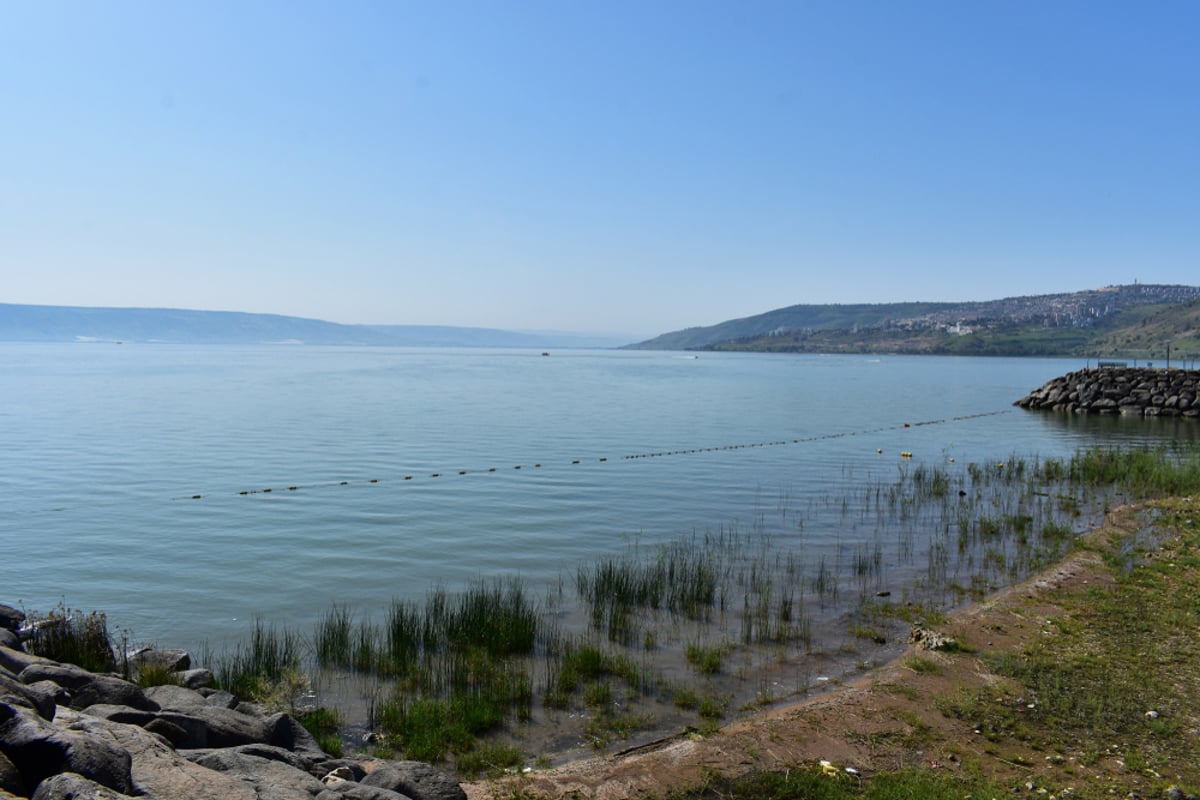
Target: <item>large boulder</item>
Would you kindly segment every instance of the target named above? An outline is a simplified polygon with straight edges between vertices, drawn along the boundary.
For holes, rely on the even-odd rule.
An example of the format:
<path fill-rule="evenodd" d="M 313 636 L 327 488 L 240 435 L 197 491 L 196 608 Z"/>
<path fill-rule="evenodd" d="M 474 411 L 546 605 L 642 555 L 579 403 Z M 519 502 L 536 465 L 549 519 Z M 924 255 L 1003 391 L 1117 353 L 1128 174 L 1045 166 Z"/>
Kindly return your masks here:
<path fill-rule="evenodd" d="M 210 757 L 222 758 L 221 754 L 231 752 L 240 755 L 252 756 L 282 763 L 294 768 L 309 773 L 309 762 L 300 756 L 282 748 L 260 743 L 256 743 L 229 748 L 207 750 L 202 753 L 189 754 L 188 758 L 196 763 L 202 763 Z"/>
<path fill-rule="evenodd" d="M 236 778 L 252 788 L 257 800 L 311 800 L 325 788 L 321 781 L 303 769 L 282 761 L 233 749 L 223 749 L 210 752 L 197 760 L 197 764 L 226 776 Z"/>
<path fill-rule="evenodd" d="M 266 718 L 267 737 L 266 742 L 294 753 L 308 761 L 310 766 L 327 761 L 329 757 L 322 749 L 313 736 L 298 720 L 286 713 L 278 713 Z"/>
<path fill-rule="evenodd" d="M 270 732 L 267 720 L 253 712 L 254 708 L 251 704 L 241 704 L 236 708 L 227 707 L 225 693 L 215 693 L 207 697 L 200 692 L 173 685 L 166 685 L 149 688 L 146 693 L 148 698 L 163 710 L 181 713 L 202 720 L 206 730 L 205 746 L 213 748 L 234 747 L 245 744 L 269 742 Z M 250 708 L 252 713 L 242 710 L 243 705 Z"/>
<path fill-rule="evenodd" d="M 125 706 L 99 704 L 88 707 L 87 711 L 88 715 L 124 724 L 135 725 L 165 738 L 175 747 L 183 749 L 204 748 L 208 746 L 207 727 L 204 720 L 194 715 L 171 711 L 144 711 Z"/>
<path fill-rule="evenodd" d="M 80 775 L 73 773 L 59 773 L 40 783 L 31 800 L 135 800 L 131 796 L 103 786 Z"/>
<path fill-rule="evenodd" d="M 415 800 L 467 800 L 466 794 L 454 777 L 425 763 L 413 761 L 388 762 L 369 771 L 360 783 L 364 785 L 384 788 L 407 796 Z"/>
<path fill-rule="evenodd" d="M 106 787 L 125 794 L 133 793 L 130 754 L 107 739 L 91 736 L 86 732 L 57 724 L 52 724 L 30 709 L 19 705 L 0 704 L 0 749 L 19 771 L 26 786 L 32 788 L 51 776 L 64 772 L 75 772 Z"/>
<path fill-rule="evenodd" d="M 123 705 L 143 710 L 158 710 L 158 705 L 149 699 L 137 685 L 113 675 L 101 673 L 92 673 L 76 665 L 51 663 L 34 664 L 25 667 L 19 675 L 21 681 L 28 684 L 44 680 L 50 681 L 68 690 L 71 695 L 70 706 L 78 711 L 95 704 Z"/>
<path fill-rule="evenodd" d="M 237 710 L 209 706 L 195 709 L 190 712 L 184 712 L 202 721 L 206 731 L 205 736 L 206 746 L 216 748 L 235 747 L 241 745 L 265 742 L 268 737 L 266 722 L 259 717 L 243 713 Z"/>
<path fill-rule="evenodd" d="M 205 695 L 195 690 L 180 686 L 168 684 L 146 688 L 145 695 L 162 709 L 184 712 L 189 712 L 194 709 L 207 707 L 211 705 Z M 235 702 L 227 707 L 232 708 L 236 703 L 236 697 Z"/>
<path fill-rule="evenodd" d="M 14 675 L 19 675 L 23 670 L 32 665 L 37 664 L 51 665 L 58 663 L 49 659 L 27 653 L 18 649 L 0 645 L 0 668 L 7 670 Z"/>
<path fill-rule="evenodd" d="M 135 800 L 131 796 L 114 790 L 74 773 L 62 773 L 52 776 L 43 781 L 32 796 L 32 800 Z"/>
<path fill-rule="evenodd" d="M 131 770 L 134 781 L 140 792 L 157 800 L 255 800 L 254 788 L 237 777 L 214 772 L 185 759 L 157 736 L 136 726 L 108 721 L 66 709 L 60 712 L 60 719 L 68 720 L 72 727 L 97 739 L 110 741 L 128 753 L 132 761 Z"/>
<path fill-rule="evenodd" d="M 0 702 L 22 705 L 34 710 L 43 718 L 48 721 L 53 720 L 56 712 L 56 705 L 54 695 L 38 684 L 26 685 L 5 670 L 0 670 Z"/>
<path fill-rule="evenodd" d="M 350 781 L 343 781 L 339 782 L 331 782 L 316 796 L 315 800 L 414 800 L 406 795 L 390 790 Z"/>

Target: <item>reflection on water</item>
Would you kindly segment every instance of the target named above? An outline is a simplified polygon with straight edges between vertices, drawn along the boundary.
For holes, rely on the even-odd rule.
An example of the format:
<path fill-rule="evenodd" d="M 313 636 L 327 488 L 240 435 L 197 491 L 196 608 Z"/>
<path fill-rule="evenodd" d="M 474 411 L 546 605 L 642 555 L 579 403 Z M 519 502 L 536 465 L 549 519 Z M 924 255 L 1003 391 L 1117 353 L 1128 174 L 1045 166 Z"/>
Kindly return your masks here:
<path fill-rule="evenodd" d="M 1086 414 L 1063 411 L 1021 411 L 1047 430 L 1047 435 L 1057 436 L 1065 433 L 1079 440 L 1081 445 L 1100 441 L 1144 443 L 1149 440 L 1189 442 L 1200 441 L 1200 419 L 1179 417 L 1148 417 L 1114 414 Z"/>

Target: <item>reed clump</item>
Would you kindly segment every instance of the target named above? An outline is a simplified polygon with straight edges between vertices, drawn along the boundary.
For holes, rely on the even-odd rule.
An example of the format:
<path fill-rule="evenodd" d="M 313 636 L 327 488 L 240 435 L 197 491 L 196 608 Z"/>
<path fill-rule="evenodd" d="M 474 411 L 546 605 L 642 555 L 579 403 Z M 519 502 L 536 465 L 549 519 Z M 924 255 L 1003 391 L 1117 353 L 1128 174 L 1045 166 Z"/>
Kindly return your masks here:
<path fill-rule="evenodd" d="M 1200 491 L 1200 453 L 1196 447 L 1177 444 L 1171 447 L 1130 450 L 1097 447 L 1076 453 L 1065 468 L 1071 481 L 1087 486 L 1117 486 L 1137 498 L 1144 498 L 1188 495 Z"/>
<path fill-rule="evenodd" d="M 576 582 L 577 594 L 589 605 L 592 628 L 605 633 L 611 641 L 627 645 L 639 638 L 639 630 L 633 621 L 634 611 L 643 609 L 664 610 L 690 620 L 709 621 L 718 597 L 717 591 L 720 569 L 713 548 L 697 546 L 694 539 L 664 546 L 653 561 L 645 564 L 633 554 L 579 567 Z"/>
<path fill-rule="evenodd" d="M 612 677 L 621 680 L 631 692 L 643 693 L 649 685 L 642 672 L 628 655 L 611 652 L 583 638 L 575 637 L 566 641 L 558 658 L 549 661 L 544 700 L 546 707 L 557 709 L 567 709 L 575 696 L 582 688 L 586 694 L 588 688 L 600 682 L 607 684 Z M 592 689 L 594 699 L 598 690 Z M 586 696 L 583 704 L 588 704 Z"/>
<path fill-rule="evenodd" d="M 239 643 L 231 653 L 227 653 L 217 659 L 213 671 L 218 686 L 240 698 L 257 701 L 270 700 L 272 705 L 293 705 L 295 696 L 302 690 L 301 662 L 305 651 L 302 638 L 298 632 L 286 627 L 280 627 L 257 618 L 248 641 Z"/>
<path fill-rule="evenodd" d="M 95 611 L 87 613 L 61 605 L 44 615 L 34 613 L 29 615 L 32 620 L 25 646 L 27 652 L 59 662 L 74 664 L 92 672 L 111 672 L 116 665 L 112 639 L 108 630 L 107 619 L 104 613 Z"/>
<path fill-rule="evenodd" d="M 384 734 L 386 744 L 410 757 L 434 761 L 453 757 L 468 765 L 481 740 L 532 716 L 538 698 L 547 711 L 569 710 L 587 721 L 580 734 L 596 744 L 653 723 L 655 702 L 673 714 L 682 708 L 712 722 L 713 697 L 747 691 L 746 676 L 764 665 L 793 664 L 795 693 L 810 689 L 813 650 L 867 664 L 875 660 L 861 649 L 900 640 L 911 623 L 936 619 L 948 607 L 979 597 L 1054 561 L 1113 498 L 1200 489 L 1200 451 L 1193 447 L 1138 451 L 1093 448 L 1067 460 L 1019 456 L 968 464 L 904 464 L 888 480 L 868 480 L 852 492 L 811 502 L 804 518 L 781 494 L 779 516 L 788 528 L 772 531 L 762 514 L 748 532 L 730 526 L 702 535 L 693 534 L 652 548 L 632 544 L 627 552 L 578 567 L 574 581 L 538 597 L 517 578 L 475 582 L 459 594 L 433 588 L 422 601 L 394 601 L 381 622 L 358 618 L 349 608 L 334 606 L 321 618 L 312 638 L 313 660 L 322 668 L 368 674 L 388 688 L 385 699 L 373 705 L 371 722 Z M 267 675 L 295 657 L 278 655 L 280 632 L 257 631 L 243 666 L 220 673 L 223 684 L 236 685 L 235 674 Z M 690 669 L 706 686 L 705 696 L 686 686 L 664 689 L 660 669 Z M 570 613 L 549 607 L 577 603 L 583 627 L 564 634 L 558 626 Z M 841 625 L 842 649 L 828 636 Z M 827 534 L 814 541 L 807 538 L 814 529 Z"/>

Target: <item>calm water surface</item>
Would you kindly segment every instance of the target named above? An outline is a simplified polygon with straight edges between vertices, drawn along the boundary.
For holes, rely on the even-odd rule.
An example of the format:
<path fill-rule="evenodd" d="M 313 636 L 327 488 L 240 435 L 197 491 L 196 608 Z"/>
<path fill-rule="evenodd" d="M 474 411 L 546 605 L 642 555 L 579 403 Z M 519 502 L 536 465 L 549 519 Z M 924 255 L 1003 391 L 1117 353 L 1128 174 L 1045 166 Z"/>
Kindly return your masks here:
<path fill-rule="evenodd" d="M 1023 412 L 1010 404 L 1050 378 L 1083 365 L 1077 360 L 808 356 L 592 351 L 519 351 L 365 348 L 0 344 L 0 601 L 45 611 L 56 604 L 107 611 L 111 624 L 142 640 L 177 646 L 220 645 L 241 636 L 254 616 L 307 627 L 335 602 L 377 614 L 395 597 L 418 598 L 437 583 L 454 590 L 476 577 L 514 574 L 549 584 L 596 557 L 697 532 L 759 525 L 787 510 L 810 520 L 771 532 L 781 544 L 819 553 L 854 533 L 820 515 L 821 506 L 866 484 L 895 477 L 908 450 L 917 464 L 988 462 L 1016 454 L 1065 455 L 1094 441 L 1196 438 L 1198 425 L 1168 420 L 1089 419 Z"/>

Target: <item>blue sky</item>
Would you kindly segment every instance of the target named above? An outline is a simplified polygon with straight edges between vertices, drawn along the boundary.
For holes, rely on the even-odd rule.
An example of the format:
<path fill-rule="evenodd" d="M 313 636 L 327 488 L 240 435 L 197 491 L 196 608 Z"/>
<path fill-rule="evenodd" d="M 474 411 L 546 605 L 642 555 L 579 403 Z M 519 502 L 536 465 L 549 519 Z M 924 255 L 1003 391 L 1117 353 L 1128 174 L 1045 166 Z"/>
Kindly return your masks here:
<path fill-rule="evenodd" d="M 439 324 L 650 335 L 796 304 L 983 299 L 1139 282 L 1200 283 L 1200 2 L 984 1 L 519 2 L 244 2 L 11 2 L 0 4 L 0 302 L 221 309 L 299 315 L 350 323 Z"/>

